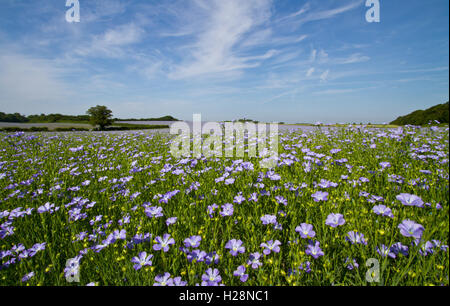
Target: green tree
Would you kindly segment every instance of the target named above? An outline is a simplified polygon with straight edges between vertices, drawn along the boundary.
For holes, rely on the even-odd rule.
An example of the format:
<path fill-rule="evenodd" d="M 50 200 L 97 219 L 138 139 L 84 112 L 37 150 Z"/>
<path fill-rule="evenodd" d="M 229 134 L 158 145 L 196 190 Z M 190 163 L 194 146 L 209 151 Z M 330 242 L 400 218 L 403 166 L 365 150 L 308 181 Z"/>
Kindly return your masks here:
<path fill-rule="evenodd" d="M 90 124 L 94 126 L 99 126 L 100 130 L 104 130 L 105 128 L 113 123 L 112 115 L 112 111 L 110 110 L 105 106 L 102 106 L 98 105 L 94 107 L 92 107 L 86 112 L 90 117 Z"/>

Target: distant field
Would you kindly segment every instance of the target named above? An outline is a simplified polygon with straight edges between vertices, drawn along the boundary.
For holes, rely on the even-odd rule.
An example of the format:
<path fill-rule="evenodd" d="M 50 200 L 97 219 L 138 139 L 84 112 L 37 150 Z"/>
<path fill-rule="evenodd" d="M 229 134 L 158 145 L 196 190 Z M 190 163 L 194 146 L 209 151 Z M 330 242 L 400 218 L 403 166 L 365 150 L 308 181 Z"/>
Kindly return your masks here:
<path fill-rule="evenodd" d="M 363 126 L 369 128 L 395 128 L 399 127 L 399 125 L 387 124 L 371 124 L 363 125 L 357 124 L 352 126 L 358 127 Z M 316 126 L 315 124 L 307 123 L 295 123 L 293 124 L 283 124 L 281 125 L 292 126 Z M 321 126 L 330 127 L 347 127 L 351 124 L 324 124 Z"/>
<path fill-rule="evenodd" d="M 27 129 L 34 127 L 41 128 L 46 127 L 51 131 L 60 128 L 77 128 L 92 129 L 92 126 L 87 122 L 66 122 L 48 123 L 18 123 L 0 122 L 0 128 L 11 127 L 15 127 Z M 142 129 L 148 129 L 148 126 L 161 125 L 169 126 L 175 122 L 172 121 L 120 121 L 113 124 L 114 127 L 132 127 L 137 125 L 142 126 Z M 278 126 L 280 132 L 286 132 L 294 130 L 312 131 L 317 129 L 318 127 L 313 124 L 304 123 L 288 124 L 283 123 Z M 386 124 L 388 125 L 379 124 L 361 125 L 357 124 L 352 127 L 362 127 L 371 129 L 386 128 L 390 129 L 399 127 L 398 125 Z M 320 126 L 323 129 L 332 128 L 345 128 L 349 126 L 349 124 L 332 124 Z M 189 121 L 185 121 L 192 130 L 193 126 L 193 122 Z M 158 127 L 161 132 L 166 132 L 170 129 Z M 442 127 L 448 127 L 448 124 L 441 124 Z"/>

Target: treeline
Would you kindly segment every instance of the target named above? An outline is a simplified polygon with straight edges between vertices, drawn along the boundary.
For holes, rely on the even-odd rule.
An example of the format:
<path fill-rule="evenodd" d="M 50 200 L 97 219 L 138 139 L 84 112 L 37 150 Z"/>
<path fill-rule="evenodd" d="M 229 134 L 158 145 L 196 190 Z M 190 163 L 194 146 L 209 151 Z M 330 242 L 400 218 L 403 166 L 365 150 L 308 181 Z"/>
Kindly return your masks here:
<path fill-rule="evenodd" d="M 168 115 L 169 116 L 165 116 L 157 118 L 145 118 L 137 119 L 133 118 L 129 119 L 124 119 L 116 118 L 113 120 L 118 121 L 179 121 L 179 120 L 173 117 Z"/>
<path fill-rule="evenodd" d="M 44 115 L 46 114 L 41 114 L 39 115 L 31 115 L 26 118 L 28 118 L 30 123 L 51 123 L 64 121 L 77 122 L 85 122 L 89 121 L 89 115 L 72 115 L 52 114 Z"/>
<path fill-rule="evenodd" d="M 236 122 L 245 123 L 249 122 L 257 124 L 255 123 L 259 123 L 259 121 L 245 118 L 242 119 L 232 120 L 226 120 L 223 122 Z"/>
<path fill-rule="evenodd" d="M 28 122 L 28 118 L 18 113 L 11 114 L 7 114 L 2 112 L 0 112 L 0 122 L 9 122 L 24 123 Z"/>
<path fill-rule="evenodd" d="M 77 122 L 85 122 L 89 121 L 89 115 L 79 115 L 75 116 L 71 115 L 53 114 L 47 114 L 33 115 L 25 116 L 18 113 L 11 114 L 7 114 L 3 112 L 0 112 L 0 122 L 28 123 L 52 123 L 64 121 Z"/>
<path fill-rule="evenodd" d="M 141 125 L 129 124 L 131 125 L 116 126 L 118 125 L 112 126 L 106 127 L 106 128 L 102 130 L 98 128 L 95 128 L 94 131 L 122 131 L 137 130 L 141 130 L 160 129 L 170 129 L 169 125 Z"/>
<path fill-rule="evenodd" d="M 51 114 L 45 115 L 47 114 L 33 115 L 25 116 L 18 113 L 11 114 L 7 114 L 3 112 L 0 112 L 0 122 L 26 123 L 46 123 L 69 122 L 88 122 L 90 118 L 89 115 L 75 115 Z M 165 117 L 156 118 L 134 119 L 123 119 L 115 118 L 114 121 L 180 121 L 172 116 L 163 116 Z"/>
<path fill-rule="evenodd" d="M 449 123 L 449 102 L 445 102 L 447 103 L 437 105 L 432 107 L 425 110 L 417 110 L 405 116 L 400 116 L 395 120 L 391 122 L 391 124 L 398 125 L 427 125 L 431 120 L 434 124 L 436 120 L 440 123 Z"/>

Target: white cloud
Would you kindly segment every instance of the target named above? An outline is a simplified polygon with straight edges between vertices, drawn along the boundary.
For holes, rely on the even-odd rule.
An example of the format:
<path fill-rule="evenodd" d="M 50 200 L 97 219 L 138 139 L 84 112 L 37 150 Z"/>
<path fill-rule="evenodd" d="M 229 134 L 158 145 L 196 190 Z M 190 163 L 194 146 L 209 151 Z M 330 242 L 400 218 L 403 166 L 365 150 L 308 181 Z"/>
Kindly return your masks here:
<path fill-rule="evenodd" d="M 175 69 L 170 73 L 169 77 L 176 79 L 181 79 L 196 76 L 221 73 L 226 72 L 239 71 L 246 68 L 257 67 L 260 62 L 254 62 L 250 63 L 247 61 L 256 59 L 263 60 L 268 58 L 274 53 L 271 51 L 261 56 L 246 57 L 241 54 L 235 48 L 249 32 L 269 20 L 270 14 L 270 1 L 266 0 L 258 1 L 254 0 L 244 1 L 232 0 L 224 1 L 216 0 L 214 1 L 196 1 L 199 6 L 207 12 L 208 18 L 202 26 L 196 39 L 195 43 L 188 48 L 190 59 L 175 67 Z M 267 35 L 267 32 L 261 32 L 259 37 L 254 38 L 256 41 Z"/>
<path fill-rule="evenodd" d="M 358 7 L 363 5 L 363 0 L 354 0 L 346 5 L 337 8 L 324 10 L 317 10 L 311 9 L 311 5 L 308 3 L 301 9 L 295 13 L 288 15 L 277 20 L 278 23 L 283 24 L 289 24 L 290 28 L 295 28 L 309 22 L 323 20 L 332 18 L 338 15 L 354 9 Z M 316 1 L 321 4 L 322 6 L 322 1 Z"/>
<path fill-rule="evenodd" d="M 107 31 L 98 41 L 101 43 L 109 46 L 126 45 L 135 43 L 139 41 L 144 31 L 132 23 L 120 26 L 115 29 Z"/>
<path fill-rule="evenodd" d="M 302 15 L 310 9 L 310 4 L 308 3 L 306 3 L 302 8 L 294 13 L 291 14 L 279 19 L 278 21 L 284 21 L 284 20 L 293 18 Z"/>
<path fill-rule="evenodd" d="M 349 57 L 345 58 L 338 59 L 335 61 L 337 65 L 338 64 L 349 64 L 363 62 L 370 60 L 370 57 L 366 56 L 363 55 L 359 53 L 354 53 L 356 54 L 351 54 Z"/>
<path fill-rule="evenodd" d="M 101 35 L 94 35 L 89 43 L 81 46 L 74 51 L 76 55 L 85 56 L 100 57 L 104 56 L 113 58 L 125 56 L 127 52 L 122 48 L 140 42 L 145 32 L 144 29 L 132 22 L 127 24 L 121 25 L 113 29 L 110 29 Z"/>
<path fill-rule="evenodd" d="M 310 60 L 312 62 L 314 62 L 316 59 L 317 55 L 317 51 L 318 50 L 314 49 L 311 51 Z"/>
<path fill-rule="evenodd" d="M 156 62 L 144 67 L 144 69 L 142 71 L 144 74 L 148 79 L 152 79 L 154 78 L 160 73 L 163 66 L 163 63 L 161 62 Z"/>
<path fill-rule="evenodd" d="M 449 67 L 447 66 L 441 66 L 443 67 L 428 68 L 414 69 L 398 71 L 400 73 L 411 73 L 420 72 L 418 73 L 425 72 L 433 72 L 448 71 L 449 69 Z"/>
<path fill-rule="evenodd" d="M 301 35 L 299 36 L 293 36 L 275 37 L 271 37 L 271 39 L 270 43 L 274 45 L 289 44 L 299 43 L 300 42 L 304 40 L 309 36 L 307 35 Z"/>
<path fill-rule="evenodd" d="M 323 83 L 324 82 L 328 80 L 328 77 L 330 72 L 331 71 L 327 70 L 321 74 L 320 79 Z"/>
<path fill-rule="evenodd" d="M 272 60 L 272 64 L 275 64 L 271 67 L 273 68 L 278 67 L 282 67 L 288 65 L 292 65 L 292 61 L 296 59 L 296 63 L 299 63 L 298 58 L 300 57 L 301 53 L 300 51 L 288 51 L 281 53 L 277 53 L 277 57 Z"/>
<path fill-rule="evenodd" d="M 337 15 L 351 10 L 357 8 L 357 7 L 362 5 L 363 0 L 358 0 L 352 2 L 348 5 L 333 9 L 320 11 L 318 12 L 313 12 L 305 16 L 303 20 L 300 21 L 304 22 L 313 21 L 327 19 L 331 18 Z"/>
<path fill-rule="evenodd" d="M 377 88 L 375 87 L 366 87 L 364 88 L 360 88 L 342 89 L 330 89 L 314 92 L 312 93 L 315 95 L 331 95 L 344 94 L 357 92 L 367 90 Z"/>
<path fill-rule="evenodd" d="M 315 62 L 317 60 L 320 62 L 318 63 L 323 63 L 327 61 L 328 59 L 328 54 L 322 49 L 319 51 L 318 51 L 315 49 L 313 49 L 310 56 L 310 60 L 311 62 Z"/>
<path fill-rule="evenodd" d="M 241 45 L 243 47 L 251 47 L 256 46 L 262 44 L 271 42 L 271 40 L 273 33 L 272 29 L 268 28 L 263 29 L 252 33 L 244 40 Z"/>
<path fill-rule="evenodd" d="M 328 59 L 328 53 L 327 53 L 323 50 L 322 49 L 319 53 L 318 57 L 319 61 L 319 62 L 323 63 L 327 61 Z"/>
<path fill-rule="evenodd" d="M 315 70 L 315 68 L 313 67 L 309 69 L 308 70 L 306 74 L 306 77 L 311 77 Z"/>

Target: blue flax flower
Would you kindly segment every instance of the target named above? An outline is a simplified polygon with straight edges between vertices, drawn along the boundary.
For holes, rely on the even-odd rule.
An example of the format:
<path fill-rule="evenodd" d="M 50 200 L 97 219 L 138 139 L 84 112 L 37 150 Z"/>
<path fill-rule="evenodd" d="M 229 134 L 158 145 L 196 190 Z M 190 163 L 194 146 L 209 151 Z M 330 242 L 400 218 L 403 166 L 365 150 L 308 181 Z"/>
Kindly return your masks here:
<path fill-rule="evenodd" d="M 233 273 L 234 276 L 239 277 L 241 282 L 246 282 L 248 278 L 248 274 L 245 274 L 246 270 L 245 266 L 244 265 L 240 265 Z"/>
<path fill-rule="evenodd" d="M 173 280 L 174 279 L 170 278 L 170 273 L 166 272 L 165 271 L 164 275 L 157 275 L 155 278 L 155 284 L 154 282 L 153 286 L 172 286 L 173 284 Z"/>
<path fill-rule="evenodd" d="M 197 248 L 199 246 L 202 239 L 201 236 L 197 236 L 195 235 L 185 239 L 184 242 L 184 243 L 187 248 L 191 247 L 193 248 Z"/>
<path fill-rule="evenodd" d="M 332 213 L 327 216 L 327 218 L 325 224 L 330 226 L 334 228 L 341 225 L 345 224 L 345 219 L 344 219 L 342 214 L 338 214 Z"/>
<path fill-rule="evenodd" d="M 220 214 L 222 217 L 228 216 L 232 216 L 234 211 L 233 205 L 229 203 L 225 203 L 227 204 L 222 205 L 222 212 L 221 210 Z"/>
<path fill-rule="evenodd" d="M 346 240 L 352 243 L 353 244 L 362 244 L 367 245 L 367 243 L 364 238 L 364 234 L 356 232 L 357 231 L 351 231 L 347 233 Z"/>
<path fill-rule="evenodd" d="M 314 230 L 313 229 L 313 225 L 305 223 L 303 223 L 299 225 L 301 226 L 297 226 L 295 229 L 296 232 L 300 233 L 301 238 L 314 238 L 316 234 Z"/>
<path fill-rule="evenodd" d="M 422 225 L 408 219 L 402 221 L 402 223 L 398 225 L 401 234 L 406 237 L 412 237 L 418 239 L 420 239 L 423 233 L 424 229 Z"/>
<path fill-rule="evenodd" d="M 325 192 L 319 191 L 317 192 L 313 194 L 312 193 L 312 198 L 313 198 L 315 202 L 323 201 L 327 201 L 328 199 L 328 194 L 329 196 L 328 192 Z"/>
<path fill-rule="evenodd" d="M 396 199 L 399 200 L 403 205 L 408 206 L 412 206 L 423 207 L 424 202 L 423 201 L 421 198 L 415 195 L 406 193 L 402 193 L 398 195 L 397 194 Z"/>
<path fill-rule="evenodd" d="M 153 249 L 157 251 L 163 249 L 164 252 L 167 252 L 169 249 L 169 245 L 171 245 L 175 243 L 175 240 L 169 236 L 171 235 L 169 234 L 164 234 L 162 238 L 159 236 L 158 235 L 155 239 L 157 243 L 153 245 Z"/>
<path fill-rule="evenodd" d="M 249 259 L 247 262 L 248 265 L 252 265 L 250 266 L 254 269 L 256 269 L 263 264 L 260 262 L 261 254 L 257 252 L 250 254 Z"/>
<path fill-rule="evenodd" d="M 241 240 L 232 239 L 230 240 L 229 240 L 225 246 L 225 248 L 230 250 L 230 254 L 234 256 L 235 256 L 239 253 L 244 253 L 245 251 L 245 247 L 241 244 L 243 244 Z"/>
<path fill-rule="evenodd" d="M 281 242 L 278 240 L 272 241 L 274 240 L 270 240 L 269 242 L 259 244 L 261 245 L 259 246 L 266 249 L 262 250 L 265 255 L 269 255 L 272 251 L 276 253 L 278 253 L 280 252 L 280 248 Z"/>
<path fill-rule="evenodd" d="M 152 264 L 151 258 L 154 256 L 151 254 L 150 253 L 147 257 L 147 253 L 144 251 L 142 252 L 140 252 L 138 256 L 132 258 L 131 262 L 135 263 L 136 264 L 132 267 L 136 270 L 138 270 L 145 266 L 151 266 Z"/>
<path fill-rule="evenodd" d="M 220 275 L 219 270 L 217 269 L 208 268 L 205 273 L 205 274 L 202 275 L 202 285 L 211 286 L 217 286 L 220 282 L 222 279 Z"/>
<path fill-rule="evenodd" d="M 320 244 L 317 240 L 314 245 L 310 244 L 308 245 L 306 250 L 305 252 L 306 254 L 311 256 L 316 259 L 319 257 L 324 255 L 324 252 L 321 250 L 320 245 Z"/>
<path fill-rule="evenodd" d="M 394 216 L 391 209 L 384 205 L 377 205 L 373 207 L 373 212 L 378 215 L 385 216 L 392 218 L 394 217 Z"/>

